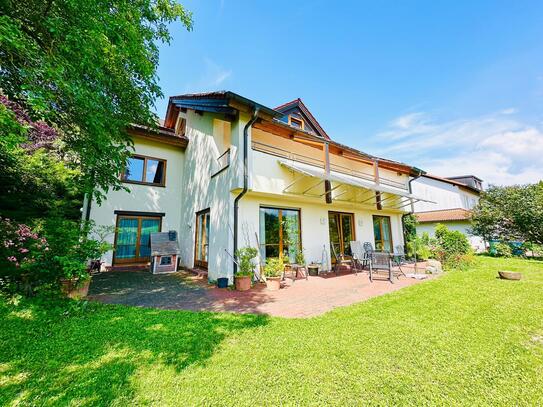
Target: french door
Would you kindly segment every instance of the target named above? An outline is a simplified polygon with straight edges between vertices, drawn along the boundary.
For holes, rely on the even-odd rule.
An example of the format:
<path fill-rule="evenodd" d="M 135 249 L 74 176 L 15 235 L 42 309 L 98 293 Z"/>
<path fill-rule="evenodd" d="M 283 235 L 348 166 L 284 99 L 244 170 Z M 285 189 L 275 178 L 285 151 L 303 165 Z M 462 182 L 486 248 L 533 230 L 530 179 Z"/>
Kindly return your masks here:
<path fill-rule="evenodd" d="M 352 254 L 350 246 L 350 242 L 355 240 L 354 215 L 351 213 L 333 212 L 329 212 L 329 225 L 330 245 L 333 246 L 335 252 L 338 256 L 342 255 L 346 258 L 351 258 Z M 335 262 L 334 257 L 331 262 Z"/>
<path fill-rule="evenodd" d="M 116 229 L 114 259 L 114 264 L 141 263 L 145 263 L 150 261 L 150 233 L 160 232 L 161 228 L 161 217 L 143 216 L 118 215 Z"/>
<path fill-rule="evenodd" d="M 381 216 L 373 215 L 373 221 L 375 242 L 375 246 L 376 250 L 381 251 L 387 251 L 391 253 L 393 252 L 393 245 L 391 229 L 391 224 L 390 217 L 386 216 Z"/>
<path fill-rule="evenodd" d="M 202 268 L 207 269 L 208 265 L 209 232 L 210 230 L 210 212 L 209 208 L 196 214 L 196 235 L 195 242 L 196 240 L 195 249 L 195 266 Z"/>

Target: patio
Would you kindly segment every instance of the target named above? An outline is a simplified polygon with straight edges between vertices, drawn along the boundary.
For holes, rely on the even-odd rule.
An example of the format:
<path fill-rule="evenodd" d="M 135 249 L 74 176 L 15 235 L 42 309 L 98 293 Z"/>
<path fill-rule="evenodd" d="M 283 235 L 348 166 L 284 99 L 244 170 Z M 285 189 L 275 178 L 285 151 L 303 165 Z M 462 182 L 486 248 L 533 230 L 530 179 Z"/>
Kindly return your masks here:
<path fill-rule="evenodd" d="M 373 297 L 382 295 L 425 281 L 402 276 L 393 284 L 387 281 L 375 281 L 371 284 L 366 273 L 344 273 L 337 276 L 333 274 L 297 280 L 293 283 L 288 277 L 279 291 L 268 291 L 264 284 L 258 284 L 248 291 L 240 292 L 229 289 L 219 289 L 210 285 L 203 279 L 186 272 L 158 275 L 153 275 L 146 271 L 119 271 L 99 274 L 93 277 L 89 293 L 89 299 L 107 303 L 167 309 L 179 309 L 183 310 L 263 314 L 289 318 L 298 318 L 311 317 L 323 314 L 335 308 L 363 301 Z M 419 269 L 423 272 L 425 264 L 420 264 Z M 406 269 L 405 272 L 412 273 L 413 269 Z"/>

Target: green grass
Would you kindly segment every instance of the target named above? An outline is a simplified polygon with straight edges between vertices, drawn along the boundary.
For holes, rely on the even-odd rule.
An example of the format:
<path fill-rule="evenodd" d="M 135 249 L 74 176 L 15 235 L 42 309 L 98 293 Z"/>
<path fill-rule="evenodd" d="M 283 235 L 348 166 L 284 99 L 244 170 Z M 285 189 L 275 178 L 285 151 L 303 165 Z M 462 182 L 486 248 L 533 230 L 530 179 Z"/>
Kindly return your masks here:
<path fill-rule="evenodd" d="M 58 309 L 47 309 L 35 302 L 0 304 L 0 405 L 136 405 L 359 405 L 364 404 L 543 405 L 543 262 L 478 258 L 473 270 L 450 272 L 440 278 L 310 319 L 290 320 L 260 316 L 168 311 L 92 304 L 84 310 L 64 314 Z M 525 276 L 520 283 L 495 279 L 497 269 L 521 270 Z"/>

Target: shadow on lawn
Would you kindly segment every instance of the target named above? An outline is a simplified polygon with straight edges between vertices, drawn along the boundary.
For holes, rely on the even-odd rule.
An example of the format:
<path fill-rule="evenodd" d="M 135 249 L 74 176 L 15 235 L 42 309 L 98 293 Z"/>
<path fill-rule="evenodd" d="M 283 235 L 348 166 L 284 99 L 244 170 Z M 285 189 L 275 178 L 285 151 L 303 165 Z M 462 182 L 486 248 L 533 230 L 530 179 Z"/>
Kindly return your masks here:
<path fill-rule="evenodd" d="M 70 403 L 103 405 L 112 403 L 129 404 L 135 393 L 131 379 L 141 369 L 152 369 L 161 365 L 170 367 L 179 372 L 192 365 L 204 365 L 222 341 L 234 332 L 266 325 L 269 319 L 265 316 L 200 313 L 176 311 L 162 311 L 150 309 L 92 304 L 84 311 L 78 311 L 68 316 L 63 315 L 61 309 L 52 310 L 40 305 L 7 306 L 0 300 L 0 406 L 20 402 L 24 404 L 66 404 Z"/>

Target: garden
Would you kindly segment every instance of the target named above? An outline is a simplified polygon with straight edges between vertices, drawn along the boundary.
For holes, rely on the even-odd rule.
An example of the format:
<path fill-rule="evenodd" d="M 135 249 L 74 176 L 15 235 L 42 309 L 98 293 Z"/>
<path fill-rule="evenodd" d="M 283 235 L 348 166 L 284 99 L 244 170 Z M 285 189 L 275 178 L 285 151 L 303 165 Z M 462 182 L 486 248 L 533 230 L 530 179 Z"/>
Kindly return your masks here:
<path fill-rule="evenodd" d="M 265 316 L 159 310 L 76 301 L 44 302 L 38 298 L 27 299 L 20 296 L 2 297 L 0 305 L 0 405 L 116 405 L 139 404 L 170 405 L 254 405 L 254 401 L 272 405 L 418 404 L 537 405 L 543 401 L 543 300 L 543 262 L 535 260 L 494 258 L 478 255 L 469 269 L 448 271 L 440 278 L 309 319 L 284 319 Z M 522 281 L 505 281 L 497 278 L 497 270 L 522 271 Z"/>

